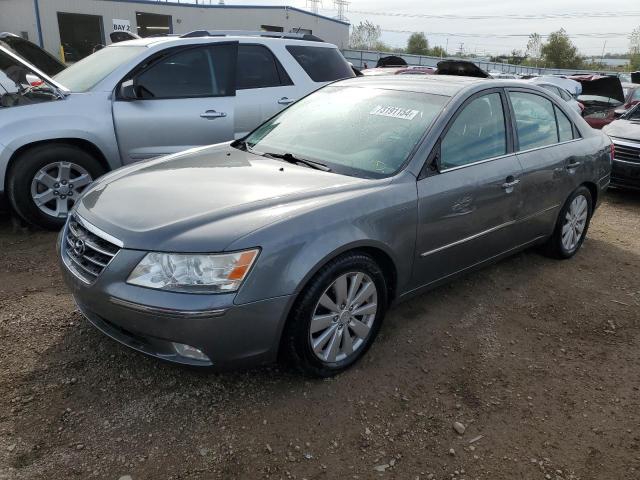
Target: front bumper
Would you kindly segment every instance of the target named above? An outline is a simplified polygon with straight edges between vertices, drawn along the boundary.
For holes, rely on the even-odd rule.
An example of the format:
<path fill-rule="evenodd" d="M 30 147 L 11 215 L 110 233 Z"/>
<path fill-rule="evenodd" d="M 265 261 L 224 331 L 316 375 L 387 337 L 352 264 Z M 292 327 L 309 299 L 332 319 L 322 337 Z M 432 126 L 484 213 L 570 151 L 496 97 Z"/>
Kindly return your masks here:
<path fill-rule="evenodd" d="M 618 159 L 614 159 L 612 167 L 611 178 L 611 186 L 618 187 L 636 189 L 640 189 L 640 162 L 632 162 Z"/>
<path fill-rule="evenodd" d="M 211 366 L 222 370 L 252 366 L 273 362 L 277 357 L 280 338 L 292 297 L 284 296 L 242 305 L 234 305 L 235 294 L 219 294 L 209 295 L 168 292 L 129 285 L 124 281 L 146 252 L 122 248 L 92 285 L 82 281 L 68 268 L 60 248 L 64 239 L 64 229 L 58 241 L 58 254 L 64 279 L 71 291 L 80 311 L 99 330 L 126 346 L 155 357 L 178 363 L 200 366 Z M 173 343 L 185 344 L 198 349 L 205 354 L 208 360 L 200 360 L 179 355 Z"/>

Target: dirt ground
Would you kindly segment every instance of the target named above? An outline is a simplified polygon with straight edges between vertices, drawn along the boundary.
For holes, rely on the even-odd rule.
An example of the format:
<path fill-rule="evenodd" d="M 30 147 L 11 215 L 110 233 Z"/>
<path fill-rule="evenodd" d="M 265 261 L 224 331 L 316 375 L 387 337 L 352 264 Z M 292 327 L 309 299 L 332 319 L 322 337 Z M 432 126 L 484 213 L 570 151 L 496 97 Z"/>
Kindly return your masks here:
<path fill-rule="evenodd" d="M 54 250 L 55 234 L 14 231 L 8 219 L 0 219 L 0 479 L 9 479 L 355 479 L 640 479 L 640 194 L 610 192 L 596 215 L 582 251 L 571 261 L 553 261 L 531 250 L 393 308 L 371 352 L 355 368 L 336 378 L 323 381 L 310 380 L 277 367 L 235 373 L 215 374 L 176 367 L 130 351 L 94 330 L 76 311 L 59 275 Z M 453 428 L 456 421 L 467 428 L 461 436 Z"/>

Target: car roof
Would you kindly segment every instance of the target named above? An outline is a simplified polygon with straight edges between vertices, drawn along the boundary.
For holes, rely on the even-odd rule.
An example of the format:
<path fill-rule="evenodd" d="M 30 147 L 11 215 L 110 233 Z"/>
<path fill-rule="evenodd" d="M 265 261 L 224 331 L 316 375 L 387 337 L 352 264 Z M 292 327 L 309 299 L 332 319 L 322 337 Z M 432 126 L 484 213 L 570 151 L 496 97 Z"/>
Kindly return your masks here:
<path fill-rule="evenodd" d="M 423 75 L 419 76 L 399 75 L 390 75 L 386 76 L 365 76 L 339 81 L 332 84 L 338 86 L 351 86 L 366 87 L 422 93 L 452 96 L 465 89 L 477 86 L 488 88 L 513 86 L 511 87 L 535 87 L 530 83 L 520 80 L 499 79 L 495 80 L 475 77 L 440 75 Z"/>
<path fill-rule="evenodd" d="M 149 37 L 131 40 L 110 44 L 108 48 L 115 47 L 140 46 L 150 47 L 167 47 L 192 44 L 201 44 L 237 41 L 241 43 L 259 43 L 267 45 L 276 45 L 280 44 L 293 45 L 302 45 L 326 48 L 336 48 L 334 44 L 308 40 L 284 38 L 276 38 L 254 35 L 226 35 L 224 36 L 211 36 L 183 37 L 177 36 Z"/>

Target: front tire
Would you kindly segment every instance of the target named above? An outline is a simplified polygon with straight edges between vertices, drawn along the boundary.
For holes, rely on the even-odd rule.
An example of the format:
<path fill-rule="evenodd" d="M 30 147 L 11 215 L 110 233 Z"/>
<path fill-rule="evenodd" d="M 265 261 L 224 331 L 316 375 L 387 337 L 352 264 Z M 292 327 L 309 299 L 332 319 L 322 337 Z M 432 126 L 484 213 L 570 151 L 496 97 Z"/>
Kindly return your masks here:
<path fill-rule="evenodd" d="M 583 243 L 587 233 L 593 211 L 593 201 L 590 191 L 586 187 L 581 186 L 570 195 L 559 214 L 553 234 L 545 246 L 546 254 L 554 258 L 567 259 L 573 257 L 581 247 Z"/>
<path fill-rule="evenodd" d="M 8 177 L 7 193 L 11 204 L 16 213 L 30 225 L 37 227 L 54 230 L 60 229 L 64 223 L 68 213 L 77 199 L 90 184 L 94 180 L 104 173 L 104 169 L 95 157 L 76 146 L 65 144 L 43 144 L 29 149 L 21 154 L 15 161 Z"/>
<path fill-rule="evenodd" d="M 377 263 L 368 255 L 356 252 L 339 256 L 320 269 L 301 293 L 293 308 L 286 326 L 283 339 L 284 354 L 291 363 L 305 374 L 316 377 L 329 377 L 344 371 L 360 359 L 372 344 L 380 328 L 387 306 L 387 287 L 384 275 Z"/>

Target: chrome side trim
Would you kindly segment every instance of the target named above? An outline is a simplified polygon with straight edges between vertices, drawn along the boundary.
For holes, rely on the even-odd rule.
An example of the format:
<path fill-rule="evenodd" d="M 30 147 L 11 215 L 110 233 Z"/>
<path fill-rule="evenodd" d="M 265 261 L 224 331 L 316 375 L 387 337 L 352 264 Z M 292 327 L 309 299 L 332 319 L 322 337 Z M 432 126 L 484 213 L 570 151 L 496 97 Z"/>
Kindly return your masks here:
<path fill-rule="evenodd" d="M 425 257 L 444 250 L 470 241 L 496 231 L 509 226 L 526 221 L 547 212 L 558 208 L 561 204 L 557 204 L 525 217 L 507 222 L 470 236 L 451 243 L 420 254 L 421 257 Z"/>
<path fill-rule="evenodd" d="M 78 222 L 85 228 L 97 236 L 119 247 L 120 248 L 124 248 L 124 243 L 120 240 L 113 236 L 105 232 L 87 221 L 75 212 L 75 217 Z"/>
<path fill-rule="evenodd" d="M 108 298 L 110 302 L 129 309 L 148 314 L 155 314 L 176 317 L 191 318 L 218 317 L 222 316 L 226 313 L 227 309 L 195 310 L 178 310 L 160 307 L 149 306 L 129 301 L 112 296 Z"/>
<path fill-rule="evenodd" d="M 514 151 L 506 154 L 493 157 L 458 166 L 445 169 L 441 170 L 440 173 L 443 174 L 451 171 L 455 171 L 460 169 L 477 165 L 505 158 L 511 157 L 517 155 Z"/>
<path fill-rule="evenodd" d="M 548 145 L 517 151 L 514 153 L 518 154 L 522 154 L 545 149 L 561 145 L 563 145 L 580 141 L 584 140 L 582 137 L 580 138 L 574 139 L 562 142 L 560 142 Z"/>

